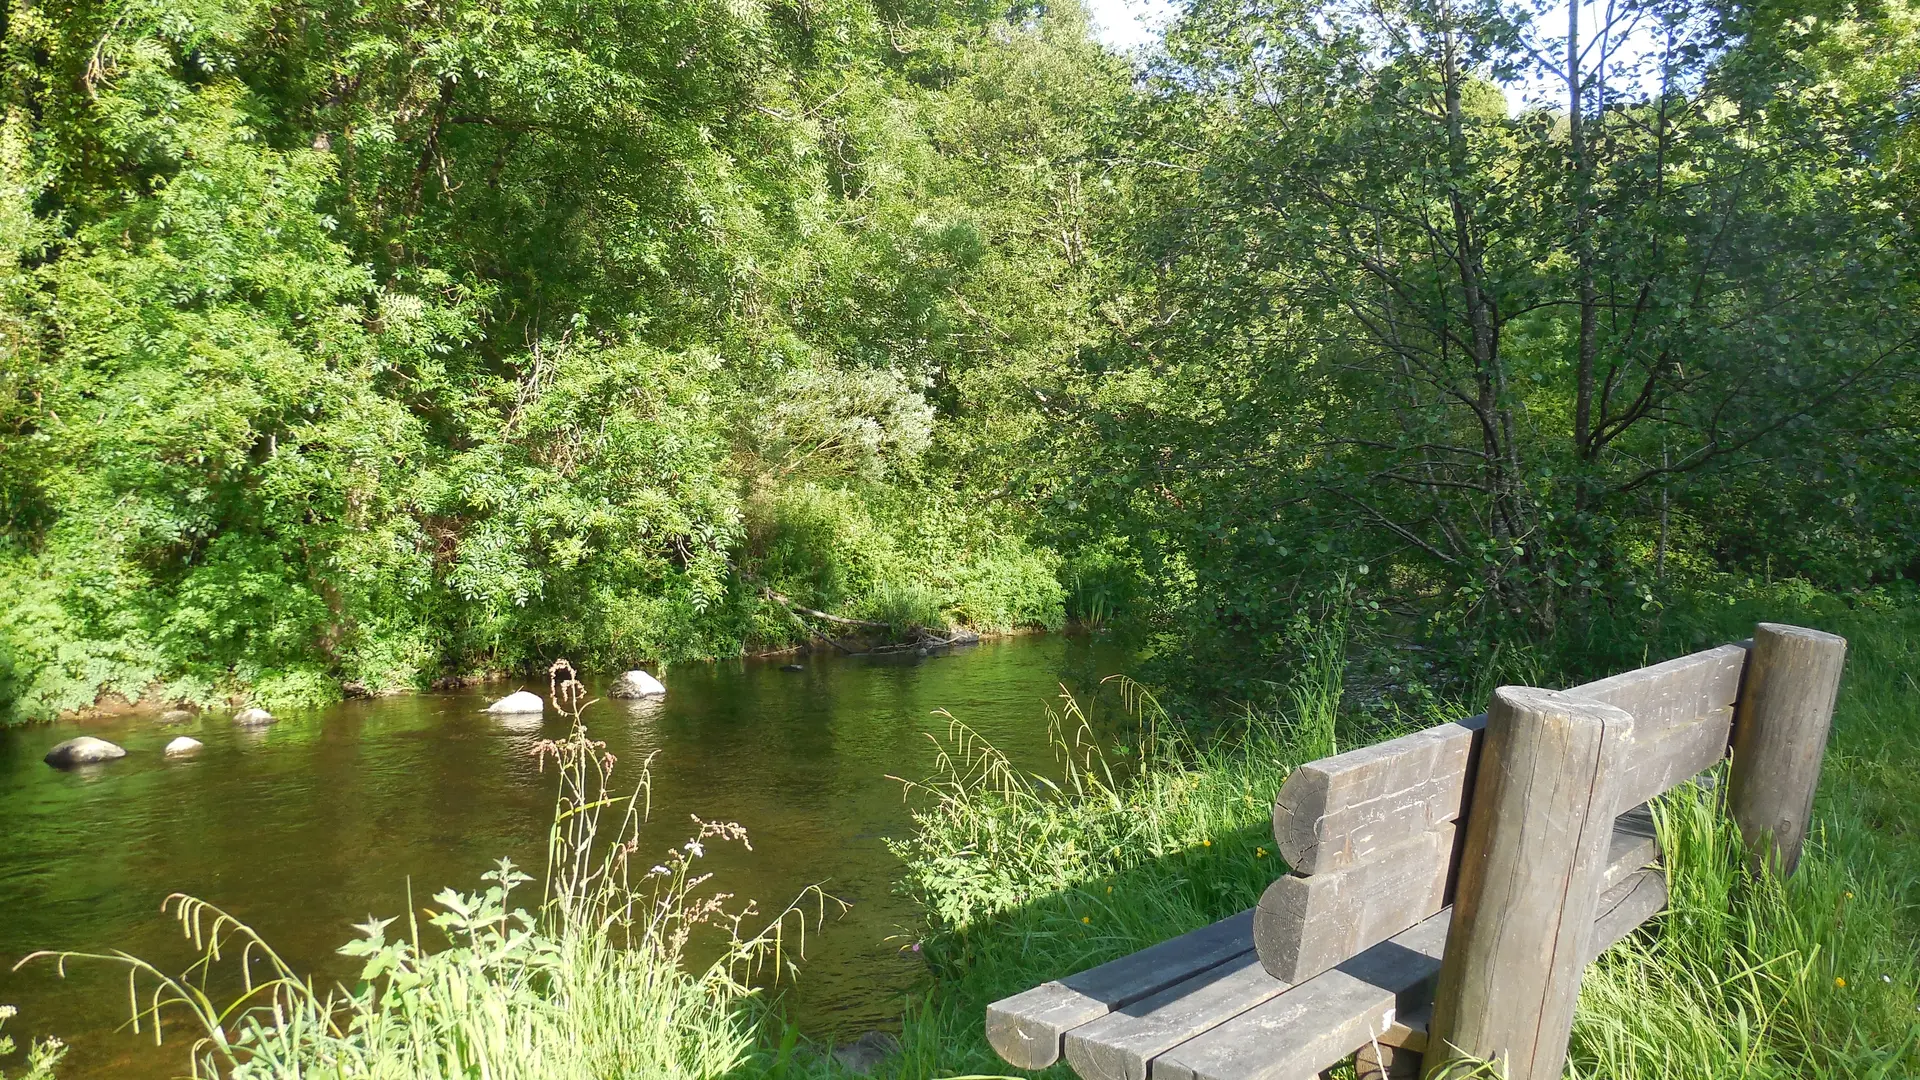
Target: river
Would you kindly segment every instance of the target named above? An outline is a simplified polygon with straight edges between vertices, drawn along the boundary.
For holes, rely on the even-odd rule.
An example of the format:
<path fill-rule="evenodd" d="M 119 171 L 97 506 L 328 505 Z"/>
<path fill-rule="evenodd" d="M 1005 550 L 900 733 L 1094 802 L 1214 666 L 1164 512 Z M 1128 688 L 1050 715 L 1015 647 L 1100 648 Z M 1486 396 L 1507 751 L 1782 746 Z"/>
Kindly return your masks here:
<path fill-rule="evenodd" d="M 121 1028 L 127 1014 L 125 972 L 102 965 L 71 964 L 64 980 L 44 960 L 12 972 L 14 961 L 36 949 L 128 950 L 176 973 L 193 957 L 160 901 L 177 890 L 210 900 L 257 928 L 294 967 L 324 984 L 356 977 L 358 965 L 334 953 L 369 915 L 394 916 L 450 884 L 469 891 L 501 855 L 539 873 L 556 782 L 528 753 L 534 742 L 567 729 L 551 709 L 541 723 L 502 721 L 481 711 L 488 700 L 520 687 L 545 692 L 540 680 L 461 691 L 360 700 L 284 717 L 263 731 L 237 730 L 223 711 L 164 726 L 151 713 L 0 730 L 0 999 L 22 1010 L 6 1031 L 16 1038 L 55 1033 L 73 1047 L 61 1076 L 154 1078 L 185 1074 L 189 1038 L 170 1037 L 162 1048 Z M 638 779 L 638 763 L 652 755 L 652 818 L 645 837 L 663 852 L 688 835 L 691 814 L 745 825 L 754 850 L 715 844 L 705 861 L 719 887 L 774 911 L 816 882 L 852 906 L 809 937 L 798 980 L 778 989 L 782 1008 L 805 1033 L 825 1040 L 893 1026 L 924 973 L 909 944 L 915 911 L 891 890 L 898 867 L 883 841 L 910 826 L 897 776 L 925 777 L 952 713 L 1027 768 L 1051 768 L 1044 710 L 1066 684 L 1082 694 L 1125 665 L 1120 651 L 1073 636 L 1043 635 L 1000 639 L 935 657 L 803 657 L 804 671 L 782 671 L 788 658 L 679 665 L 666 672 L 667 697 L 644 703 L 600 701 L 587 709 L 588 728 L 617 755 L 626 784 Z M 40 759 L 54 743 L 85 733 L 123 744 L 127 758 L 74 771 L 53 770 Z M 194 759 L 165 759 L 160 748 L 183 733 L 207 744 Z"/>

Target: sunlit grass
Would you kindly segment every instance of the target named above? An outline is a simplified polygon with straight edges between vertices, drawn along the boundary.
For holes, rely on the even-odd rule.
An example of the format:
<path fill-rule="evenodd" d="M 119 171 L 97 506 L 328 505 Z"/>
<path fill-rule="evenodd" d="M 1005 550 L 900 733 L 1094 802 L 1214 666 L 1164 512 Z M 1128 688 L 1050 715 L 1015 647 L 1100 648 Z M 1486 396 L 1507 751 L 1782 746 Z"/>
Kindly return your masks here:
<path fill-rule="evenodd" d="M 1920 751 L 1920 696 L 1901 681 L 1920 669 L 1920 625 L 1907 613 L 1812 611 L 1790 619 L 1848 634 L 1853 643 L 1813 839 L 1797 874 L 1788 882 L 1749 878 L 1740 859 L 1737 834 L 1714 797 L 1689 788 L 1667 800 L 1659 819 L 1673 893 L 1670 910 L 1610 950 L 1586 975 L 1567 1075 L 1578 1080 L 1694 1080 L 1861 1077 L 1873 1080 L 1920 1075 L 1915 921 L 1920 845 L 1914 844 L 1914 770 L 1901 764 Z M 1329 750 L 1340 689 L 1337 676 L 1309 670 L 1290 689 L 1287 716 L 1249 714 L 1231 735 L 1200 748 L 1178 738 L 1143 695 L 1133 699 L 1143 732 L 1131 754 L 1101 755 L 1071 698 L 1055 721 L 1066 766 L 1060 782 L 1021 774 L 958 725 L 919 795 L 916 832 L 896 847 L 906 864 L 903 884 L 927 912 L 921 937 L 937 983 L 908 1008 L 899 1056 L 884 1074 L 901 1079 L 1014 1074 L 985 1043 L 982 1020 L 988 1002 L 1172 937 L 1248 906 L 1283 867 L 1270 852 L 1270 798 L 1293 765 Z M 1777 607 L 1723 612 L 1727 627 L 1692 628 L 1724 642 L 1743 636 L 1738 621 L 1785 617 Z M 1063 1063 L 1040 1075 L 1072 1076 Z"/>

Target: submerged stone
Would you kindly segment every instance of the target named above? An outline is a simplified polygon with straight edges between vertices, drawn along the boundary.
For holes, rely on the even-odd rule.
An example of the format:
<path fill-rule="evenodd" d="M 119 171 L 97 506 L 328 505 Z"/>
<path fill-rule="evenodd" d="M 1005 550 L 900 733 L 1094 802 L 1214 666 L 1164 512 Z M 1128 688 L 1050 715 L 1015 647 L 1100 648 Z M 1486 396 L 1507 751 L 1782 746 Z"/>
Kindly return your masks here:
<path fill-rule="evenodd" d="M 868 1031 L 853 1042 L 835 1047 L 832 1054 L 842 1067 L 858 1075 L 871 1075 L 888 1059 L 900 1051 L 900 1042 L 895 1035 L 878 1031 Z"/>
<path fill-rule="evenodd" d="M 49 750 L 44 759 L 48 765 L 62 768 L 117 759 L 125 756 L 126 752 L 122 747 L 104 740 L 88 736 L 82 736 L 60 743 Z"/>
<path fill-rule="evenodd" d="M 637 669 L 625 672 L 616 679 L 609 691 L 611 697 L 629 699 L 664 695 L 667 689 L 659 680 L 646 671 Z"/>
<path fill-rule="evenodd" d="M 276 718 L 269 712 L 263 708 L 257 707 L 248 707 L 235 714 L 233 718 L 234 723 L 243 726 L 254 727 L 265 726 L 276 722 Z"/>
<path fill-rule="evenodd" d="M 522 689 L 493 702 L 486 711 L 496 714 L 510 714 L 515 715 L 544 713 L 545 702 L 539 695 Z"/>
<path fill-rule="evenodd" d="M 176 724 L 191 721 L 195 715 L 192 711 L 184 709 L 171 709 L 161 713 L 158 718 L 159 722 L 165 724 Z"/>

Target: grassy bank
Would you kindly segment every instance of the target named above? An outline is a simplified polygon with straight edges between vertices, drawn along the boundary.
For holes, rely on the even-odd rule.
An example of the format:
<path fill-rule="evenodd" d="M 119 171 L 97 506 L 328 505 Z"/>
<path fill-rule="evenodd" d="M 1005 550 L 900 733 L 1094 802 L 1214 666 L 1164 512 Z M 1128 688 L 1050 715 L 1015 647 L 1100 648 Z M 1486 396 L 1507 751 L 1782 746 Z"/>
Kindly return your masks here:
<path fill-rule="evenodd" d="M 809 1046 L 748 988 L 754 965 L 779 961 L 779 932 L 788 922 L 724 909 L 696 865 L 705 844 L 741 840 L 734 828 L 713 824 L 657 862 L 640 852 L 644 798 L 610 788 L 609 764 L 580 729 L 547 749 L 563 780 L 544 893 L 532 903 L 528 878 L 503 863 L 480 894 L 439 893 L 428 923 L 370 922 L 346 952 L 366 958 L 365 982 L 352 992 L 317 994 L 246 929 L 190 899 L 175 903 L 183 923 L 229 963 L 250 951 L 274 970 L 239 1001 L 217 1006 L 191 977 L 175 980 L 122 956 L 144 987 L 137 1015 L 149 1023 L 156 1009 L 185 1009 L 208 1035 L 190 1053 L 199 1074 L 241 1077 L 769 1077 L 816 1080 L 850 1075 L 824 1047 Z M 1670 909 L 1604 955 L 1584 979 L 1568 1076 L 1598 1080 L 1892 1078 L 1920 1075 L 1920 782 L 1907 763 L 1920 747 L 1920 610 L 1770 590 L 1745 601 L 1673 610 L 1642 657 L 1593 659 L 1593 670 L 1522 656 L 1524 667 L 1570 680 L 1744 636 L 1763 617 L 1844 633 L 1851 649 L 1807 854 L 1792 880 L 1751 879 L 1740 866 L 1738 838 L 1711 797 L 1681 792 L 1660 813 L 1672 898 Z M 1174 936 L 1250 906 L 1284 866 L 1270 848 L 1270 798 L 1298 762 L 1392 735 L 1396 727 L 1343 710 L 1337 626 L 1273 712 L 1249 712 L 1195 744 L 1135 685 L 1121 684 L 1124 718 L 1089 718 L 1070 697 L 1051 718 L 1063 767 L 1050 779 L 1022 773 L 956 720 L 928 779 L 907 786 L 916 826 L 893 845 L 903 864 L 900 886 L 924 912 L 911 944 L 929 963 L 929 989 L 906 1006 L 900 1049 L 875 1074 L 897 1080 L 1013 1075 L 985 1043 L 981 1021 L 988 1002 Z M 690 960 L 689 936 L 716 932 L 727 948 L 710 964 Z M 1442 720 L 1443 707 L 1396 725 Z"/>
<path fill-rule="evenodd" d="M 1738 866 L 1737 838 L 1712 800 L 1674 798 L 1662 821 L 1673 899 L 1670 910 L 1605 955 L 1584 982 L 1568 1075 L 1639 1080 L 1677 1078 L 1898 1077 L 1920 1073 L 1920 980 L 1914 958 L 1920 937 L 1920 782 L 1904 763 L 1920 748 L 1920 611 L 1773 592 L 1736 604 L 1689 608 L 1664 620 L 1649 660 L 1746 636 L 1763 617 L 1817 626 L 1848 636 L 1852 647 L 1817 807 L 1819 823 L 1800 871 L 1789 882 L 1750 879 Z M 1060 718 L 1070 765 L 1059 788 L 1020 775 L 962 730 L 921 795 L 917 832 L 897 847 L 906 863 L 904 885 L 928 912 L 922 943 L 937 983 L 909 1014 L 891 1076 L 906 1079 L 1012 1073 L 985 1044 L 981 1016 L 991 1000 L 1127 953 L 1243 909 L 1282 868 L 1270 851 L 1270 796 L 1293 765 L 1326 752 L 1331 741 L 1374 740 L 1390 732 L 1334 726 L 1338 679 L 1319 671 L 1294 687 L 1292 709 L 1282 716 L 1248 715 L 1227 738 L 1196 748 L 1159 729 L 1150 701 L 1141 701 L 1142 737 L 1129 753 L 1102 756 L 1077 738 L 1072 708 Z M 1063 1064 L 1041 1075 L 1071 1076 Z"/>

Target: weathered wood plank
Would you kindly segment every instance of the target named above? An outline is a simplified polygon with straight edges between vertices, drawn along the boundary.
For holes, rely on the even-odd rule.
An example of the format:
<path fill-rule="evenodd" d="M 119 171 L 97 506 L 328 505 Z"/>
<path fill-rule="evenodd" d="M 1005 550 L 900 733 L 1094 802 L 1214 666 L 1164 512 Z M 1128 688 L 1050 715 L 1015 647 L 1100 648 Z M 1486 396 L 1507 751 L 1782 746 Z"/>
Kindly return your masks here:
<path fill-rule="evenodd" d="M 1422 1062 L 1422 1053 L 1375 1040 L 1364 1044 L 1354 1055 L 1354 1080 L 1419 1080 Z"/>
<path fill-rule="evenodd" d="M 1262 967 L 1257 956 L 1249 952 L 1143 1000 L 1110 1013 L 1066 1034 L 1065 1055 L 1075 1070 L 1085 1080 L 1147 1080 L 1147 1063 L 1159 1054 L 1286 991 L 1291 984 L 1274 979 Z"/>
<path fill-rule="evenodd" d="M 1432 1013 L 1432 1001 L 1402 998 L 1393 1020 L 1384 1033 L 1377 1037 L 1378 1042 L 1418 1053 L 1424 1052 Z"/>
<path fill-rule="evenodd" d="M 1485 716 L 1443 724 L 1368 747 L 1356 749 L 1298 767 L 1285 779 L 1273 805 L 1275 847 L 1295 873 L 1314 876 L 1357 864 L 1460 816 L 1470 762 Z"/>
<path fill-rule="evenodd" d="M 1846 639 L 1820 631 L 1764 622 L 1756 628 L 1753 655 L 1733 740 L 1733 762 L 1729 776 L 1729 810 L 1740 828 L 1754 868 L 1769 864 L 1784 876 L 1793 873 L 1799 860 L 1822 764 L 1846 650 Z"/>
<path fill-rule="evenodd" d="M 1312 1076 L 1340 1061 L 1369 1039 L 1416 1053 L 1425 1050 L 1432 1006 L 1431 977 L 1437 971 L 1451 913 L 1450 907 L 1368 951 L 1360 964 L 1341 964 L 1345 976 L 1371 972 L 1377 976 L 1372 997 L 1327 992 L 1346 984 L 1324 972 L 1245 1010 L 1234 1004 L 1216 1011 L 1208 1031 L 1228 1025 L 1238 1017 L 1297 994 L 1299 1023 L 1359 1032 L 1356 1041 L 1345 1046 L 1315 1043 L 1309 1052 L 1289 1049 L 1290 1044 L 1261 1042 L 1239 1056 L 1214 1052 L 1202 1062 L 1202 1052 L 1151 1059 L 1146 1075 L 1154 1080 L 1165 1076 L 1206 1075 L 1225 1080 L 1283 1080 Z M 1623 820 L 1610 847 L 1613 860 L 1605 876 L 1612 886 L 1600 901 L 1593 937 L 1612 942 L 1659 909 L 1644 907 L 1649 895 L 1634 873 L 1654 856 L 1636 820 Z M 1125 1041 L 1133 1018 L 1160 1008 L 1171 1008 L 1189 991 L 1186 983 L 1165 990 L 1151 1004 L 1143 1002 L 1068 1034 L 1069 1058 L 1085 1080 L 1137 1080 L 1141 1075 L 1135 1062 L 1114 1066 L 1111 1057 L 1098 1057 L 1089 1049 L 1074 1058 L 1073 1044 Z M 1252 1036 L 1246 1029 L 1222 1036 L 1223 1041 Z M 1188 981 L 1197 989 L 1211 981 L 1209 974 Z M 1136 1048 L 1159 1043 L 1158 1038 L 1144 1038 L 1131 1045 Z M 1646 876 L 1663 887 L 1664 877 L 1655 869 Z M 1284 1059 L 1286 1053 L 1306 1052 L 1304 1058 Z M 1368 1017 L 1381 1021 L 1369 1029 Z M 1250 958 L 1232 961 L 1251 965 Z M 1258 983 L 1258 976 L 1240 976 Z"/>
<path fill-rule="evenodd" d="M 1277 879 L 1265 892 L 1254 912 L 1254 943 L 1268 974 L 1284 982 L 1297 984 L 1408 928 L 1443 908 L 1455 847 L 1455 826 L 1445 821 L 1440 826 L 1416 835 L 1364 863 L 1307 877 L 1290 874 Z"/>
<path fill-rule="evenodd" d="M 1641 803 L 1616 817 L 1608 854 L 1608 863 L 1602 887 L 1609 890 L 1630 875 L 1654 862 L 1659 853 L 1654 823 L 1649 806 Z"/>
<path fill-rule="evenodd" d="M 1503 687 L 1495 692 L 1463 846 L 1452 927 L 1440 976 L 1426 1067 L 1431 1078 L 1472 1072 L 1474 1059 L 1501 1060 L 1507 1080 L 1557 1080 L 1563 1068 L 1580 979 L 1587 961 L 1616 815 L 1615 787 L 1624 753 L 1633 749 L 1634 719 L 1622 709 L 1572 695 L 1525 687 Z"/>
<path fill-rule="evenodd" d="M 1416 924 L 1444 907 L 1454 850 L 1452 825 L 1446 824 L 1370 862 L 1308 878 L 1288 874 L 1271 885 L 1255 910 L 1253 928 L 1255 947 L 1268 973 L 1281 981 L 1298 983 Z M 1645 803 L 1619 816 L 1610 841 L 1602 889 L 1611 888 L 1658 857 L 1652 817 Z"/>
<path fill-rule="evenodd" d="M 1487 718 L 1483 716 L 1440 726 L 1303 765 L 1287 777 L 1275 799 L 1273 819 L 1277 850 L 1296 874 L 1312 876 L 1360 863 L 1463 813 L 1469 769 Z M 1643 802 L 1717 763 L 1725 754 L 1729 726 L 1747 654 L 1745 644 L 1729 644 L 1579 686 L 1566 693 L 1624 709 L 1635 718 L 1635 750 L 1628 757 L 1620 787 L 1621 809 Z"/>
<path fill-rule="evenodd" d="M 1637 728 L 1653 729 L 1675 722 L 1683 722 L 1732 705 L 1737 698 L 1748 651 L 1745 642 L 1720 646 L 1569 688 L 1564 693 L 1612 705 L 1634 715 Z"/>
<path fill-rule="evenodd" d="M 1251 909 L 1207 926 L 1077 974 L 1040 985 L 987 1006 L 985 1026 L 989 1044 L 1009 1063 L 1028 1069 L 1044 1068 L 1060 1058 L 1065 1033 L 1252 950 Z"/>
<path fill-rule="evenodd" d="M 1446 939 L 1451 910 L 1434 916 L 1326 972 L 1166 1052 L 1151 1062 L 1150 1080 L 1307 1080 L 1353 1053 L 1358 1046 L 1389 1031 L 1397 1010 L 1429 998 Z"/>
<path fill-rule="evenodd" d="M 1585 962 L 1588 963 L 1666 906 L 1668 893 L 1664 871 L 1657 867 L 1638 870 L 1608 889 L 1600 899 Z"/>

